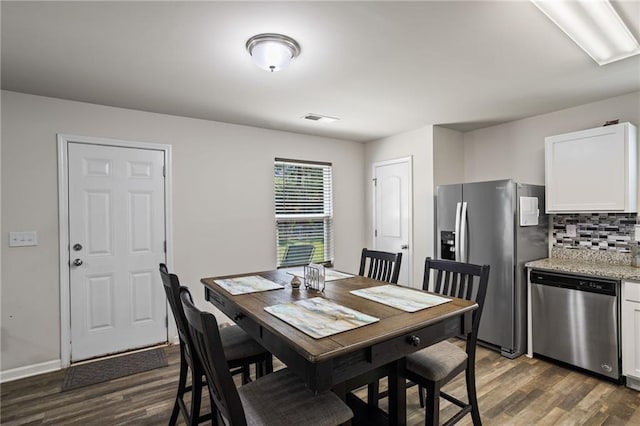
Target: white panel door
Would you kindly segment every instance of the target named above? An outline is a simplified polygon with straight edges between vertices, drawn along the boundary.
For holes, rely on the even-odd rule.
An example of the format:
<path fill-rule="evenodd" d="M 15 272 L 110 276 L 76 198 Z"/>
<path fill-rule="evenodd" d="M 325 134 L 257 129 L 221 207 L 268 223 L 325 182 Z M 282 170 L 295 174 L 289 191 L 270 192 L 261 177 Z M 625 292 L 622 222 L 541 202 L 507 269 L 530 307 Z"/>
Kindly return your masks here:
<path fill-rule="evenodd" d="M 167 341 L 166 301 L 158 270 L 158 264 L 165 261 L 164 155 L 162 151 L 77 143 L 68 143 L 69 172 L 69 219 L 71 342 L 71 360 L 75 361 L 152 345 Z"/>
<path fill-rule="evenodd" d="M 410 237 L 411 215 L 410 193 L 411 183 L 411 163 L 409 158 L 400 160 L 374 164 L 375 199 L 374 204 L 375 215 L 374 232 L 374 248 L 377 250 L 403 254 L 399 279 L 398 283 L 407 285 L 411 284 L 410 278 L 411 264 L 411 254 Z"/>

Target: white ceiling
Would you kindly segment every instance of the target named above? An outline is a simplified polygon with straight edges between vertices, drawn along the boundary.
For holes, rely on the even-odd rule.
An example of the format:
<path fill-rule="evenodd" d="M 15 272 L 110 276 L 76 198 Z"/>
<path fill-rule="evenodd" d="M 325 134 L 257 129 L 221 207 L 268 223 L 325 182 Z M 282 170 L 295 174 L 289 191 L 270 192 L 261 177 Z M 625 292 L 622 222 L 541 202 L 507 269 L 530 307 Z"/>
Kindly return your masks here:
<path fill-rule="evenodd" d="M 49 2 L 1 2 L 1 79 L 2 89 L 120 107 L 361 141 L 367 141 L 436 123 L 464 131 L 548 112 L 640 90 L 640 56 L 600 67 L 528 1 L 412 2 L 240 2 Z M 287 34 L 300 42 L 302 52 L 286 71 L 270 74 L 253 65 L 245 49 L 246 39 L 263 31 Z M 640 39 L 640 1 L 627 1 L 613 3 L 636 37 Z M 311 122 L 300 118 L 308 112 L 341 118 L 332 124 Z"/>

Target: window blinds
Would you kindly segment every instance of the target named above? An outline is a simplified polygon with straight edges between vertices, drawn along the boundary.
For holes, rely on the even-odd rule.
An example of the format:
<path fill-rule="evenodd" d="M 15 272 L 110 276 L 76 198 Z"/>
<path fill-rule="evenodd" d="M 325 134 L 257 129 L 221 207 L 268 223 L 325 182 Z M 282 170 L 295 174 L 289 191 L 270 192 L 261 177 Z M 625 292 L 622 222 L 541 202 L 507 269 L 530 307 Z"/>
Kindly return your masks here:
<path fill-rule="evenodd" d="M 331 263 L 333 259 L 333 219 L 332 196 L 332 168 L 330 163 L 308 162 L 276 158 L 274 164 L 275 210 L 277 240 L 277 263 L 278 267 L 306 264 L 310 262 L 321 263 Z"/>

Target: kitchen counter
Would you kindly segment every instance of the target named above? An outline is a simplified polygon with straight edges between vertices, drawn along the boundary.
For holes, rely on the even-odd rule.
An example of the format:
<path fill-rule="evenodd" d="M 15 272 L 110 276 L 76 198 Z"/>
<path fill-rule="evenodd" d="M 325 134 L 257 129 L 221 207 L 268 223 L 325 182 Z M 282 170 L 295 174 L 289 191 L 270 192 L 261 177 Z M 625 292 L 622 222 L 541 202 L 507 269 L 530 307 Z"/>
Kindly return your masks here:
<path fill-rule="evenodd" d="M 525 267 L 547 270 L 589 275 L 626 280 L 636 280 L 640 281 L 640 268 L 628 266 L 615 265 L 584 260 L 572 259 L 547 258 L 526 263 Z"/>

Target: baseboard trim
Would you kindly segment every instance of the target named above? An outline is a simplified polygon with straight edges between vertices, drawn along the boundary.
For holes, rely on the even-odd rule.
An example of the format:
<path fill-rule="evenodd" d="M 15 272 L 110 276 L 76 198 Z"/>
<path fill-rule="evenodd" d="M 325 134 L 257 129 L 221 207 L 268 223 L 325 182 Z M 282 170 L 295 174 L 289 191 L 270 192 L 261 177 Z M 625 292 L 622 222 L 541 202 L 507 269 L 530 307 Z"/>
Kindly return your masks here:
<path fill-rule="evenodd" d="M 46 362 L 25 366 L 3 371 L 0 371 L 0 383 L 8 382 L 11 381 L 36 375 L 59 370 L 61 369 L 61 360 L 53 360 Z"/>
<path fill-rule="evenodd" d="M 640 391 L 640 381 L 639 379 L 628 376 L 626 376 L 626 386 L 634 390 L 639 391 Z"/>

